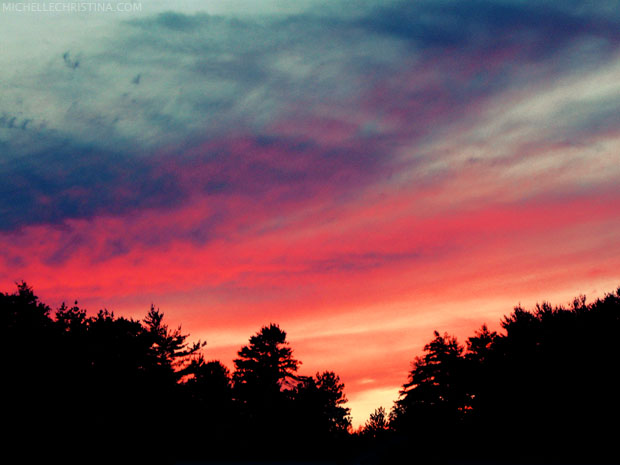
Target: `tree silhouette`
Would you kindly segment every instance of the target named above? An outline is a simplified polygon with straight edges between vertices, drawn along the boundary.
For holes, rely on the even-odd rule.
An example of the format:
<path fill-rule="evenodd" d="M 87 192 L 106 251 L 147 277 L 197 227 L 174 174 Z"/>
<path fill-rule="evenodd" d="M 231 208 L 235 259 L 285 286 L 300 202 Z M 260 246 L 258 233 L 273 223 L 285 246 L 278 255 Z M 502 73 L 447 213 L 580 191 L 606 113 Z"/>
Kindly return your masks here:
<path fill-rule="evenodd" d="M 264 327 L 255 335 L 250 338 L 250 344 L 242 348 L 238 353 L 239 358 L 234 360 L 236 369 L 233 376 L 236 389 L 243 393 L 251 389 L 264 393 L 280 392 L 282 388 L 289 387 L 291 382 L 296 379 L 295 373 L 301 363 L 293 358 L 292 351 L 286 340 L 286 333 L 277 325 L 272 324 Z"/>
<path fill-rule="evenodd" d="M 54 325 L 50 316 L 50 308 L 41 302 L 26 283 L 18 283 L 16 292 L 12 294 L 0 294 L 0 351 L 2 359 L 3 399 L 3 422 L 6 427 L 3 433 L 3 455 L 11 460 L 11 453 L 15 453 L 22 462 L 36 459 L 36 451 L 31 443 L 35 443 L 37 447 L 51 450 L 53 443 L 46 434 L 54 427 L 53 417 L 58 413 L 48 396 L 57 396 L 60 391 L 56 367 L 58 366 L 58 350 Z"/>
<path fill-rule="evenodd" d="M 21 347 L 20 356 L 27 357 L 36 354 L 40 345 L 45 343 L 51 336 L 54 324 L 50 316 L 50 308 L 41 302 L 26 283 L 22 282 L 17 285 L 17 291 L 13 294 L 0 294 L 0 327 L 2 331 L 2 336 L 1 340 L 4 347 L 9 351 L 13 347 Z M 7 363 L 11 363 L 11 359 L 7 359 Z"/>
<path fill-rule="evenodd" d="M 284 331 L 274 324 L 263 327 L 238 353 L 233 375 L 218 361 L 205 361 L 201 342 L 190 343 L 180 329 L 172 330 L 164 323 L 163 314 L 152 306 L 142 322 L 117 316 L 104 309 L 91 316 L 77 305 L 63 305 L 53 314 L 24 282 L 11 294 L 0 293 L 0 346 L 5 384 L 3 418 L 8 426 L 4 455 L 13 461 L 35 462 L 58 457 L 66 463 L 158 463 L 231 459 L 274 460 L 281 459 L 350 460 L 390 463 L 411 459 L 413 447 L 417 460 L 434 463 L 443 460 L 615 462 L 620 408 L 620 383 L 616 374 L 620 361 L 620 290 L 588 304 L 581 295 L 567 308 L 543 303 L 528 311 L 519 306 L 501 320 L 501 332 L 490 331 L 486 325 L 467 339 L 466 352 L 454 337 L 436 332 L 421 356 L 416 357 L 400 396 L 388 418 L 385 409 L 376 409 L 358 435 L 350 435 L 350 418 L 342 381 L 330 370 L 309 377 L 296 374 L 301 362 L 294 358 Z"/>
<path fill-rule="evenodd" d="M 298 378 L 295 374 L 301 362 L 293 358 L 292 351 L 286 340 L 286 333 L 276 323 L 264 327 L 256 334 L 250 338 L 249 343 L 238 351 L 238 358 L 234 360 L 235 369 L 233 379 L 235 398 L 240 404 L 245 430 L 244 434 L 250 439 L 247 445 L 256 456 L 266 456 L 285 453 L 285 449 L 292 444 L 291 439 L 292 432 L 289 425 L 293 421 L 290 405 L 291 398 L 289 392 L 294 386 L 293 382 Z"/>
<path fill-rule="evenodd" d="M 145 332 L 150 342 L 149 353 L 153 366 L 159 368 L 162 373 L 166 373 L 177 381 L 182 376 L 183 372 L 180 368 L 190 361 L 192 355 L 198 352 L 206 343 L 198 341 L 190 345 L 186 340 L 188 336 L 181 333 L 180 327 L 175 330 L 170 330 L 168 326 L 163 323 L 164 314 L 152 306 L 143 321 Z"/>
<path fill-rule="evenodd" d="M 476 332 L 474 336 L 468 338 L 467 343 L 467 349 L 466 358 L 477 364 L 481 364 L 488 360 L 492 353 L 494 345 L 498 338 L 498 334 L 494 331 L 489 330 L 486 324 L 485 324 Z"/>
<path fill-rule="evenodd" d="M 379 407 L 370 414 L 369 419 L 365 423 L 360 433 L 365 437 L 375 439 L 383 438 L 389 430 L 389 421 L 388 414 L 384 407 Z"/>
<path fill-rule="evenodd" d="M 238 428 L 241 420 L 233 398 L 232 381 L 229 370 L 219 361 L 205 361 L 203 356 L 199 355 L 183 368 L 184 381 L 181 386 L 183 394 L 182 401 L 176 408 L 185 412 L 184 418 L 185 428 L 182 435 L 179 439 L 185 445 L 184 452 L 187 458 L 199 459 L 224 460 L 235 445 L 232 439 L 239 434 Z"/>
<path fill-rule="evenodd" d="M 415 359 L 408 381 L 400 392 L 400 397 L 395 406 L 393 417 L 394 423 L 401 429 L 414 429 L 421 433 L 428 434 L 458 423 L 468 408 L 468 395 L 463 391 L 462 378 L 464 367 L 462 355 L 463 347 L 459 345 L 456 339 L 447 334 L 441 335 L 435 330 L 433 340 L 424 347 L 425 354 Z"/>
<path fill-rule="evenodd" d="M 193 397 L 197 399 L 211 401 L 215 399 L 218 403 L 226 399 L 232 399 L 232 382 L 230 372 L 222 363 L 217 360 L 206 362 L 202 355 L 193 360 L 181 373 L 190 377 L 185 381 L 186 388 L 191 392 Z"/>
<path fill-rule="evenodd" d="M 434 332 L 435 338 L 425 348 L 425 355 L 416 359 L 412 370 L 391 413 L 394 432 L 418 444 L 418 452 L 433 460 L 447 452 L 443 444 L 451 444 L 459 453 L 451 459 L 534 460 L 542 462 L 559 460 L 607 462 L 615 457 L 612 444 L 619 429 L 609 426 L 620 414 L 619 382 L 613 373 L 620 362 L 620 294 L 619 290 L 588 305 L 584 296 L 574 299 L 570 308 L 543 303 L 528 311 L 519 306 L 501 320 L 502 335 L 491 331 L 485 326 L 467 341 L 467 353 L 463 351 L 454 338 Z M 404 452 L 404 442 L 399 453 Z"/>
<path fill-rule="evenodd" d="M 344 385 L 336 374 L 330 371 L 317 374 L 313 377 L 303 377 L 296 387 L 293 395 L 300 411 L 299 415 L 304 424 L 307 434 L 321 435 L 327 437 L 347 432 L 351 424 L 350 409 L 343 406 L 347 401 L 344 392 Z"/>

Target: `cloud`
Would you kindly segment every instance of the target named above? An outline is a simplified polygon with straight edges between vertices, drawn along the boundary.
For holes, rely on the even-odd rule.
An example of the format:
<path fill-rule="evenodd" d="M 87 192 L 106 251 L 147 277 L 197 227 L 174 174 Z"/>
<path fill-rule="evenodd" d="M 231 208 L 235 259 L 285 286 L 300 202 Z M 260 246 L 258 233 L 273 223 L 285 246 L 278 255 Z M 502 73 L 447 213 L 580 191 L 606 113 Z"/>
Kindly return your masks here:
<path fill-rule="evenodd" d="M 576 2 L 561 5 L 556 2 L 541 2 L 473 0 L 468 2 L 423 0 L 416 2 L 390 2 L 377 8 L 374 13 L 360 21 L 362 25 L 374 31 L 412 41 L 416 45 L 422 47 L 456 48 L 462 50 L 477 48 L 489 51 L 520 43 L 532 59 L 548 57 L 568 42 L 587 36 L 599 36 L 616 42 L 620 37 L 617 26 L 620 19 L 617 14 L 601 16 L 599 5 L 594 7 L 586 2 Z"/>
<path fill-rule="evenodd" d="M 599 64 L 603 58 L 612 59 L 617 32 L 614 15 L 595 16 L 596 9 L 570 8 L 560 10 L 547 3 L 535 6 L 521 2 L 467 4 L 424 1 L 376 5 L 369 2 L 353 14 L 343 3 L 324 10 L 308 8 L 293 15 L 261 16 L 224 16 L 167 12 L 114 24 L 118 36 L 62 53 L 65 69 L 54 60 L 43 64 L 43 70 L 31 69 L 22 82 L 12 81 L 13 112 L 1 117 L 8 162 L 0 167 L 4 232 L 35 224 L 59 224 L 74 219 L 90 219 L 100 215 L 129 215 L 144 209 L 179 209 L 197 195 L 209 195 L 215 207 L 196 230 L 178 232 L 180 238 L 203 242 L 218 236 L 217 228 L 240 210 L 230 210 L 227 196 L 239 202 L 260 199 L 265 222 L 317 199 L 330 197 L 344 203 L 370 189 L 393 189 L 394 183 L 413 178 L 418 185 L 440 184 L 473 160 L 479 172 L 507 173 L 522 165 L 535 144 L 538 158 L 544 146 L 567 145 L 618 129 L 616 64 Z M 37 91 L 27 83 L 45 71 L 49 80 Z M 532 47 L 543 47 L 549 57 L 531 55 Z M 564 162 L 550 150 L 548 160 L 555 164 Z M 50 105 L 35 106 L 41 99 Z"/>
<path fill-rule="evenodd" d="M 77 69 L 79 65 L 79 59 L 71 57 L 70 52 L 66 51 L 62 56 L 62 58 L 66 66 L 71 69 Z"/>
<path fill-rule="evenodd" d="M 92 147 L 72 146 L 68 143 L 59 142 L 46 147 L 43 152 L 32 153 L 19 158 L 4 166 L 2 170 L 3 181 L 0 188 L 0 209 L 3 219 L 0 229 L 7 231 L 16 230 L 28 225 L 39 224 L 61 224 L 67 220 L 75 218 L 91 218 L 99 214 L 110 215 L 122 215 L 140 208 L 165 208 L 180 204 L 183 192 L 174 179 L 161 172 L 156 172 L 157 167 L 143 159 L 117 153 L 112 153 Z"/>

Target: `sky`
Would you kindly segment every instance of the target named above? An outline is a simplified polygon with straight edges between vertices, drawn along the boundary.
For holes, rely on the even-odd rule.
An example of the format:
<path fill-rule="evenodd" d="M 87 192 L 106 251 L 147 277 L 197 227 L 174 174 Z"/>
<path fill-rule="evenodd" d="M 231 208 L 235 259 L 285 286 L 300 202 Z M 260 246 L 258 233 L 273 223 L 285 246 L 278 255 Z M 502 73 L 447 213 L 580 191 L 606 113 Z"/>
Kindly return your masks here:
<path fill-rule="evenodd" d="M 362 424 L 376 407 L 390 408 L 415 359 L 436 330 L 456 335 L 462 342 L 485 322 L 494 330 L 514 306 L 546 301 L 563 305 L 581 293 L 593 299 L 620 286 L 620 11 L 617 1 L 419 0 L 225 0 L 177 1 L 143 0 L 130 9 L 126 3 L 100 3 L 107 11 L 50 11 L 49 3 L 39 3 L 24 12 L 23 3 L 3 2 L 0 12 L 0 291 L 9 292 L 23 279 L 51 306 L 74 301 L 93 312 L 105 307 L 119 316 L 142 318 L 154 303 L 171 325 L 207 342 L 206 359 L 219 359 L 232 370 L 236 351 L 265 324 L 278 323 L 284 330 L 305 375 L 332 369 L 343 379 L 355 426 Z"/>

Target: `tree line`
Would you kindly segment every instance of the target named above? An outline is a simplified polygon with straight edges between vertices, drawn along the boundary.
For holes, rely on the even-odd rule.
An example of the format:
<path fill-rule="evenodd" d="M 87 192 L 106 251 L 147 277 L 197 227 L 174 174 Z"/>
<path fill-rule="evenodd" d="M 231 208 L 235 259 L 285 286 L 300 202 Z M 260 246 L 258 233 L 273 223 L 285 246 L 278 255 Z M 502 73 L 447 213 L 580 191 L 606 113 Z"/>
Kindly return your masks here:
<path fill-rule="evenodd" d="M 553 306 L 549 303 L 537 304 L 531 312 L 518 306 L 501 320 L 501 333 L 490 331 L 485 324 L 461 345 L 455 337 L 435 331 L 433 339 L 425 346 L 423 354 L 416 358 L 398 399 L 389 413 L 383 408 L 376 409 L 359 434 L 372 442 L 385 461 L 408 455 L 414 448 L 417 460 L 444 462 L 463 460 L 498 462 L 519 460 L 532 463 L 620 463 L 618 448 L 620 407 L 620 294 L 620 289 L 587 305 L 585 296 L 576 297 L 570 306 Z"/>
<path fill-rule="evenodd" d="M 294 358 L 284 330 L 275 324 L 266 325 L 240 349 L 232 374 L 220 361 L 206 361 L 201 351 L 205 344 L 201 341 L 190 343 L 180 328 L 172 329 L 164 322 L 163 314 L 153 306 L 142 321 L 118 317 L 105 309 L 92 316 L 76 304 L 70 307 L 64 304 L 54 312 L 38 299 L 28 284 L 20 283 L 13 294 L 0 294 L 0 319 L 6 384 L 10 388 L 5 395 L 6 417 L 11 423 L 11 441 L 17 454 L 57 455 L 88 463 L 92 462 L 167 463 L 182 459 L 262 459 L 285 458 L 295 454 L 321 457 L 349 432 L 351 422 L 344 392 L 344 385 L 335 373 L 326 371 L 310 376 L 298 374 L 300 362 Z"/>
<path fill-rule="evenodd" d="M 220 361 L 207 361 L 202 353 L 203 341 L 191 342 L 181 330 L 168 327 L 161 312 L 153 306 L 143 320 L 126 319 L 104 309 L 91 316 L 76 304 L 51 311 L 24 282 L 12 293 L 0 293 L 0 343 L 3 356 L 4 420 L 9 427 L 3 434 L 9 452 L 25 463 L 55 456 L 74 463 L 170 463 L 196 460 L 315 460 L 376 463 L 415 462 L 424 463 L 472 460 L 507 461 L 519 459 L 541 461 L 619 461 L 615 446 L 619 430 L 620 290 L 588 304 L 584 296 L 575 299 L 569 307 L 540 304 L 530 311 L 518 307 L 501 321 L 501 333 L 483 326 L 462 345 L 453 335 L 436 333 L 415 360 L 392 409 L 377 408 L 363 427 L 353 432 L 343 384 L 336 373 L 327 370 L 310 376 L 299 374 L 300 361 L 295 359 L 284 330 L 274 323 L 263 327 L 239 350 L 232 373 Z"/>

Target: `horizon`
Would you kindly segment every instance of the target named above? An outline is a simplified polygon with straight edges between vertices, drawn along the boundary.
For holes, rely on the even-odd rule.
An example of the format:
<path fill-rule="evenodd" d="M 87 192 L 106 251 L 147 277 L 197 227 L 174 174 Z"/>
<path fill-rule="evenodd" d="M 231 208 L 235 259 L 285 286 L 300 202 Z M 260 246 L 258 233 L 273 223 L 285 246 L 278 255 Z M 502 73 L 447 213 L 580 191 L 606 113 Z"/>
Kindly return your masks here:
<path fill-rule="evenodd" d="M 331 369 L 343 380 L 355 427 L 363 424 L 376 407 L 390 408 L 414 361 L 435 330 L 455 335 L 461 343 L 484 323 L 493 329 L 518 304 L 528 309 L 545 300 L 559 306 L 584 293 L 590 302 L 618 288 L 620 278 L 620 12 L 613 1 L 571 3 L 476 0 L 465 5 L 457 1 L 301 0 L 294 3 L 271 0 L 188 1 L 180 4 L 158 1 L 137 2 L 141 9 L 92 12 L 3 9 L 0 15 L 6 51 L 0 56 L 0 289 L 7 293 L 22 279 L 53 309 L 76 300 L 91 313 L 105 307 L 120 316 L 142 319 L 152 304 L 162 310 L 169 325 L 206 342 L 205 355 L 230 367 L 237 350 L 264 325 L 276 322 L 284 331 L 304 374 Z"/>
<path fill-rule="evenodd" d="M 411 352 L 404 369 L 402 356 L 396 368 L 392 365 L 391 377 L 387 378 L 390 382 L 383 387 L 366 390 L 361 389 L 354 393 L 358 396 L 351 400 L 345 383 L 344 393 L 348 400 L 345 406 L 351 409 L 351 419 L 353 431 L 363 426 L 375 409 L 383 407 L 389 412 L 395 402 L 398 398 L 415 358 L 423 354 L 423 346 L 430 341 L 435 330 L 455 336 L 461 345 L 466 346 L 466 340 L 484 325 L 500 334 L 504 332 L 500 324 L 503 317 L 508 316 L 517 305 L 529 311 L 534 309 L 536 304 L 549 303 L 553 306 L 569 307 L 575 297 L 585 296 L 588 304 L 618 290 L 620 286 L 615 286 L 608 290 L 591 295 L 578 293 L 561 302 L 543 298 L 529 303 L 521 300 L 504 312 L 499 312 L 497 321 L 491 322 L 483 321 L 454 327 L 442 326 L 435 327 L 419 337 L 420 345 Z M 334 366 L 325 366 L 325 357 L 317 356 L 312 360 L 311 369 L 305 362 L 304 354 L 312 355 L 316 351 L 324 353 L 326 349 L 315 340 L 322 338 L 310 335 L 301 338 L 302 355 L 299 354 L 297 341 L 293 339 L 287 328 L 277 322 L 266 322 L 258 327 L 244 339 L 240 333 L 233 338 L 240 341 L 236 344 L 216 345 L 215 347 L 209 342 L 212 338 L 207 334 L 197 337 L 185 328 L 182 321 L 171 321 L 166 310 L 152 303 L 156 309 L 160 310 L 165 317 L 164 323 L 171 328 L 182 328 L 182 333 L 188 335 L 188 342 L 202 341 L 207 343 L 206 347 L 200 350 L 207 361 L 219 361 L 233 373 L 234 369 L 233 360 L 238 357 L 238 351 L 247 344 L 250 337 L 258 333 L 261 328 L 270 324 L 276 324 L 287 333 L 287 342 L 293 351 L 293 355 L 301 362 L 298 374 L 309 376 L 328 370 L 333 370 Z M 78 299 L 64 300 L 56 305 L 52 305 L 44 299 L 40 300 L 51 306 L 52 314 L 64 303 L 68 305 L 75 301 L 90 316 L 94 316 L 98 310 L 109 310 L 117 317 L 131 318 L 136 321 L 142 321 L 148 312 L 129 312 L 121 315 L 105 305 L 95 309 L 84 308 Z M 349 377 L 357 379 L 362 386 L 375 380 L 363 376 L 366 372 L 362 369 L 352 375 L 346 370 L 346 361 L 338 360 L 340 354 L 336 352 L 331 358 L 341 369 L 336 371 L 344 381 Z M 424 326 L 424 330 L 430 329 Z"/>

